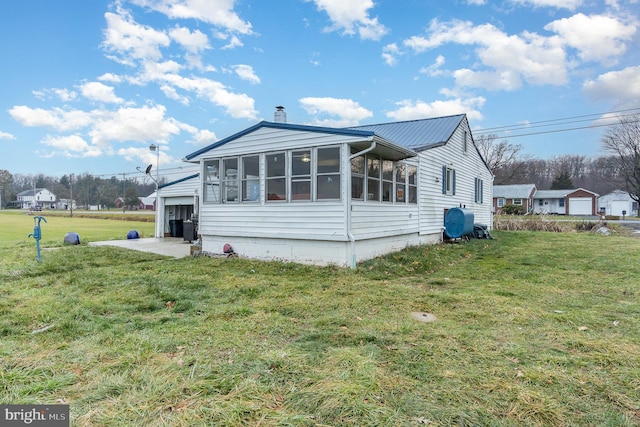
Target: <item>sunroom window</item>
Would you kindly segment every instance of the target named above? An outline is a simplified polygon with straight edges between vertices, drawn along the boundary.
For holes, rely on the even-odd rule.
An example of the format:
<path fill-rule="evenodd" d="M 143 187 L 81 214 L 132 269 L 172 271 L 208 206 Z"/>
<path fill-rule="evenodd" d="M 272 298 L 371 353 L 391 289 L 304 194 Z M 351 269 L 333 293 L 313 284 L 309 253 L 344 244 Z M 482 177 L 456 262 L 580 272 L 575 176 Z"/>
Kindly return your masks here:
<path fill-rule="evenodd" d="M 312 199 L 311 178 L 312 154 L 311 150 L 301 150 L 299 151 L 293 151 L 292 153 L 291 192 L 292 200 L 301 200 L 308 201 Z"/>
<path fill-rule="evenodd" d="M 408 188 L 408 203 L 417 203 L 417 166 L 407 166 Z"/>
<path fill-rule="evenodd" d="M 364 200 L 364 190 L 365 168 L 365 155 L 361 155 L 356 157 L 351 160 L 351 198 L 355 200 Z"/>
<path fill-rule="evenodd" d="M 212 202 L 216 203 L 220 202 L 220 191 L 219 160 L 212 160 L 204 162 L 204 202 Z"/>
<path fill-rule="evenodd" d="M 367 155 L 367 201 L 380 201 L 380 173 L 381 171 L 380 166 L 381 162 L 378 157 Z"/>
<path fill-rule="evenodd" d="M 255 155 L 253 156 L 246 156 L 241 158 L 242 162 L 242 201 L 260 201 L 260 188 L 259 165 L 259 156 Z"/>
<path fill-rule="evenodd" d="M 239 201 L 238 169 L 238 158 L 229 158 L 227 159 L 223 159 L 223 178 L 222 182 L 223 194 L 223 202 L 228 203 L 234 203 Z"/>
<path fill-rule="evenodd" d="M 287 201 L 286 176 L 286 156 L 284 152 L 279 153 L 267 154 L 265 157 L 266 179 L 266 197 L 267 201 Z"/>
<path fill-rule="evenodd" d="M 329 148 L 317 148 L 317 200 L 337 199 L 340 199 L 340 147 L 331 147 Z"/>
<path fill-rule="evenodd" d="M 394 167 L 393 161 L 389 160 L 382 160 L 382 202 L 393 202 L 393 173 Z"/>
<path fill-rule="evenodd" d="M 395 196 L 396 202 L 404 203 L 406 199 L 406 188 L 405 184 L 406 180 L 406 165 L 399 162 L 396 166 L 395 176 L 396 180 L 396 194 Z"/>

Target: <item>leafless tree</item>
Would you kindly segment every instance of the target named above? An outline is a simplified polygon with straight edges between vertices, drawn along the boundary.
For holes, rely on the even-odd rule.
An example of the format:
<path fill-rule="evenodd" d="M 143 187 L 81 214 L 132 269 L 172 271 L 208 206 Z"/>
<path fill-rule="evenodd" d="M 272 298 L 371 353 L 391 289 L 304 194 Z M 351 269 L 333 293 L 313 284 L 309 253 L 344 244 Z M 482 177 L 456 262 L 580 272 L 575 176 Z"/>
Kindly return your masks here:
<path fill-rule="evenodd" d="M 517 177 L 525 163 L 531 157 L 522 153 L 524 146 L 511 144 L 506 140 L 497 141 L 498 137 L 494 134 L 485 134 L 474 139 L 477 147 L 492 173 L 494 174 L 494 184 L 503 184 L 510 183 Z"/>
<path fill-rule="evenodd" d="M 613 156 L 621 176 L 624 180 L 625 189 L 633 199 L 640 202 L 640 114 L 635 114 L 620 118 L 618 123 L 607 128 L 602 139 L 602 143 L 604 150 Z"/>

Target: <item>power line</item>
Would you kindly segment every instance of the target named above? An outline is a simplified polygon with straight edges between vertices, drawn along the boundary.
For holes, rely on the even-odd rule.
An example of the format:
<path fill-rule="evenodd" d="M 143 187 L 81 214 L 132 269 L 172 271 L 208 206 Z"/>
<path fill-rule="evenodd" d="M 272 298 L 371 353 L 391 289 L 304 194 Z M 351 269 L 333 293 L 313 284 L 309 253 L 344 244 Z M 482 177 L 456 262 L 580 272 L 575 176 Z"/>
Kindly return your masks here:
<path fill-rule="evenodd" d="M 509 125 L 477 129 L 473 131 L 475 135 L 479 135 L 498 134 L 530 129 L 554 126 L 565 126 L 571 124 L 585 122 L 597 119 L 610 120 L 618 120 L 622 118 L 636 115 L 640 112 L 640 108 L 633 108 L 631 109 L 620 110 L 601 113 L 575 116 L 564 118 L 539 121 L 523 124 Z M 531 132 L 520 134 L 509 134 L 503 136 L 508 138 L 543 134 L 570 131 L 584 129 L 603 127 L 615 125 L 618 123 L 597 123 L 589 126 L 573 127 L 566 127 L 559 129 L 549 130 L 537 132 Z M 603 119 L 603 116 L 614 114 L 614 115 Z"/>

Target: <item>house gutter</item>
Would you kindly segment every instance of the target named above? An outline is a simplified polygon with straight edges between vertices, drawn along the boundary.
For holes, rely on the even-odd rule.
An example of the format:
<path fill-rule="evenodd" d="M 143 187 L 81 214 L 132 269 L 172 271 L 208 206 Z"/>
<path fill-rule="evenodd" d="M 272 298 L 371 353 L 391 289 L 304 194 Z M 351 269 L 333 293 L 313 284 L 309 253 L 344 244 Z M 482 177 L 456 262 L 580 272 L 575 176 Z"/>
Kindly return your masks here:
<path fill-rule="evenodd" d="M 349 165 L 347 203 L 347 234 L 350 241 L 351 257 L 351 263 L 350 268 L 355 270 L 356 266 L 355 238 L 351 231 L 352 219 L 352 210 L 351 185 L 351 181 L 350 164 L 352 159 L 359 156 L 367 153 L 375 149 L 377 145 L 375 141 L 372 141 L 370 146 L 367 148 L 351 155 L 348 159 L 349 161 Z"/>

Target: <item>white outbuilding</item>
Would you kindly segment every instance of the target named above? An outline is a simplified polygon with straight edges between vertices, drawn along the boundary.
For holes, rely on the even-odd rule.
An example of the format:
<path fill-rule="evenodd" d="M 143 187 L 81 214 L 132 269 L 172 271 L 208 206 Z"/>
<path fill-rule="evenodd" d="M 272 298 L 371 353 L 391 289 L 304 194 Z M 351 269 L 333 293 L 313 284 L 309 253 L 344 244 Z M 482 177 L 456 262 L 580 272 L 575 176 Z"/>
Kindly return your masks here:
<path fill-rule="evenodd" d="M 638 216 L 638 202 L 632 199 L 628 192 L 621 190 L 617 190 L 600 197 L 598 200 L 599 211 L 605 215 L 618 216 Z"/>

